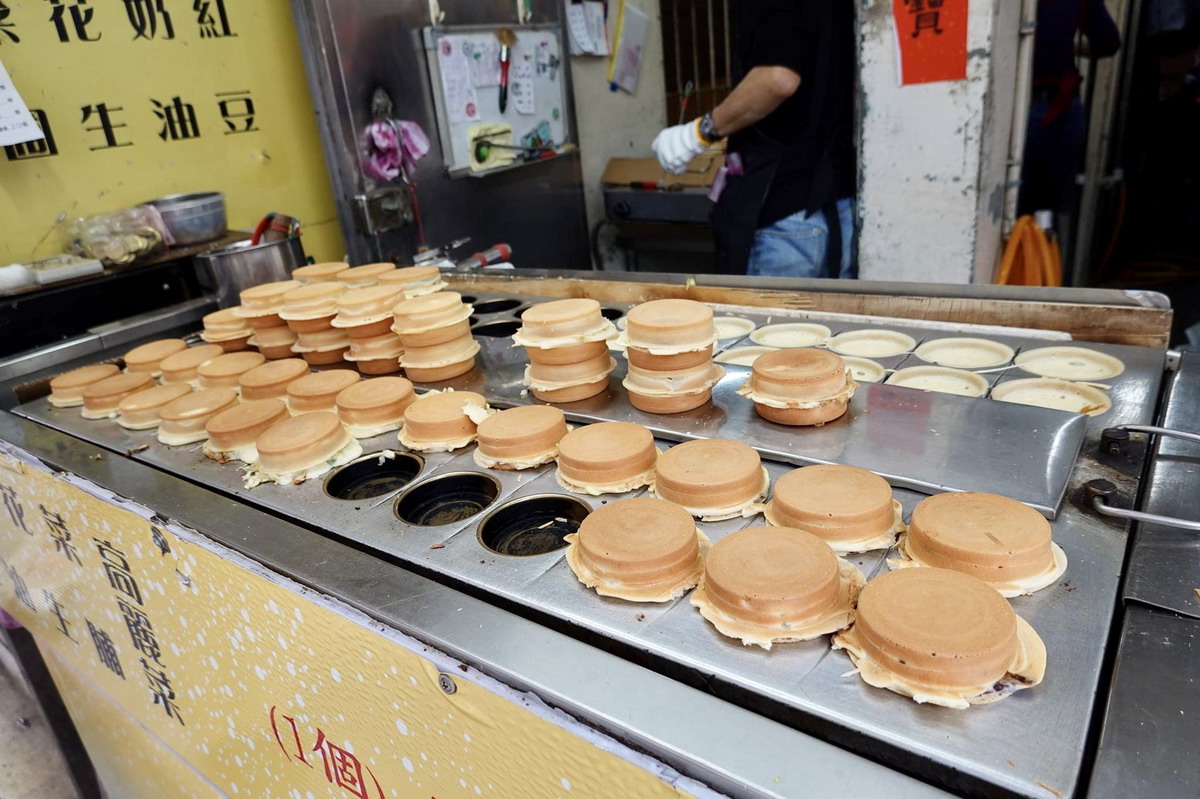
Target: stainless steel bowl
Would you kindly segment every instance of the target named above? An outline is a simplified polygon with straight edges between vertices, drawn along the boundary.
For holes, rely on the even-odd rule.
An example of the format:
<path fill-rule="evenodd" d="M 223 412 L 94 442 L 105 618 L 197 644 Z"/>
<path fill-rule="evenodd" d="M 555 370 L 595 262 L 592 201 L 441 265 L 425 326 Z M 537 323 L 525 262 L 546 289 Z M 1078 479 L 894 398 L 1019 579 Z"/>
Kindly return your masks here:
<path fill-rule="evenodd" d="M 211 240 L 224 234 L 227 229 L 226 207 L 223 192 L 201 192 L 170 195 L 150 201 L 159 211 L 168 229 L 178 245 L 194 244 Z"/>

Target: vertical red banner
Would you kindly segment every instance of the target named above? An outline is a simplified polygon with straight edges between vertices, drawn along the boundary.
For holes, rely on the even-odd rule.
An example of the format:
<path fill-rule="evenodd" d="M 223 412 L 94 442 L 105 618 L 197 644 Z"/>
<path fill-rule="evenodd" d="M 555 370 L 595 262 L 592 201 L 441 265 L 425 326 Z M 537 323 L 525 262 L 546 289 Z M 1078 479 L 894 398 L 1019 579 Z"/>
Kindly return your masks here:
<path fill-rule="evenodd" d="M 900 84 L 905 85 L 943 81 L 956 81 L 966 79 L 967 48 L 968 0 L 892 0 L 894 24 L 898 45 Z"/>

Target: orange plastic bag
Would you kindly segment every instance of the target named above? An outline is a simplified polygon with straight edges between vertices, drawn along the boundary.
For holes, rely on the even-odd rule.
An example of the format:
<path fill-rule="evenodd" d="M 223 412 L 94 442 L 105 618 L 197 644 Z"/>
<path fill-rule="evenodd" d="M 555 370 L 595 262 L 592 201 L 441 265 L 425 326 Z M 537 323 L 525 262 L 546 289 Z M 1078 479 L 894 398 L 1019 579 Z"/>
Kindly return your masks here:
<path fill-rule="evenodd" d="M 1052 243 L 1030 215 L 1024 215 L 1017 220 L 1007 242 L 1002 258 L 996 283 L 1002 285 L 1013 285 L 1057 287 L 1062 285 L 1061 253 L 1056 241 Z"/>

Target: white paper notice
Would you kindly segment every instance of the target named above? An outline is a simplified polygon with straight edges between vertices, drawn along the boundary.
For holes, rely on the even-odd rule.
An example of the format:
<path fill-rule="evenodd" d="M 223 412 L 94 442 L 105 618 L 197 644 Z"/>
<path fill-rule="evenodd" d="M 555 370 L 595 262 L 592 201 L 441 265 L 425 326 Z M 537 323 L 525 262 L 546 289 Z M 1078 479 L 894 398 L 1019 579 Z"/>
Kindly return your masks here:
<path fill-rule="evenodd" d="M 595 54 L 595 46 L 589 31 L 583 3 L 573 2 L 569 0 L 564 0 L 566 16 L 570 40 L 570 51 L 572 55 Z"/>
<path fill-rule="evenodd" d="M 625 2 L 622 7 L 614 56 L 610 69 L 609 81 L 628 93 L 636 93 L 641 61 L 648 32 L 650 19 L 645 12 Z"/>
<path fill-rule="evenodd" d="M 534 65 L 528 61 L 522 60 L 512 64 L 513 74 L 511 84 L 511 92 L 514 106 L 519 113 L 525 115 L 533 115 L 536 111 L 536 102 L 534 86 Z"/>
<path fill-rule="evenodd" d="M 597 55 L 608 55 L 609 51 L 607 35 L 605 3 L 598 0 L 586 0 L 583 4 L 585 17 L 590 37 L 594 47 L 592 52 Z"/>
<path fill-rule="evenodd" d="M 492 36 L 487 42 L 477 40 L 471 44 L 469 59 L 472 85 L 477 88 L 499 87 L 501 74 L 500 61 L 500 42 Z"/>
<path fill-rule="evenodd" d="M 460 37 L 442 37 L 438 45 L 439 65 L 441 74 L 444 100 L 449 120 L 452 124 L 480 120 L 477 97 L 472 79 L 470 62 L 463 48 L 465 43 Z"/>
<path fill-rule="evenodd" d="M 2 63 L 0 63 L 0 146 L 9 146 L 44 139 L 42 131 L 15 87 Z"/>

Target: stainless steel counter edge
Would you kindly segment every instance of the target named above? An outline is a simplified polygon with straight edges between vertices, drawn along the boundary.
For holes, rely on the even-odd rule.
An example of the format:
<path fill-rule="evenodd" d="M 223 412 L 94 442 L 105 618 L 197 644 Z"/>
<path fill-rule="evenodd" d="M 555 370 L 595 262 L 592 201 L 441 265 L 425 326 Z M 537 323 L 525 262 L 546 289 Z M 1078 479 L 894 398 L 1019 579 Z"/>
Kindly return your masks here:
<path fill-rule="evenodd" d="M 733 796 L 863 796 L 886 791 L 894 797 L 945 797 L 946 793 L 866 759 L 796 731 L 400 567 L 128 459 L 110 456 L 93 461 L 89 444 L 0 411 L 0 437 L 59 469 L 67 470 L 115 492 L 121 486 L 138 485 L 135 500 L 288 577 L 343 602 L 514 687 L 528 692 L 638 749 L 644 750 L 689 776 Z"/>

